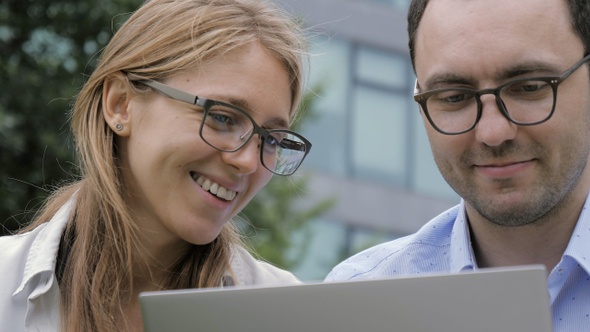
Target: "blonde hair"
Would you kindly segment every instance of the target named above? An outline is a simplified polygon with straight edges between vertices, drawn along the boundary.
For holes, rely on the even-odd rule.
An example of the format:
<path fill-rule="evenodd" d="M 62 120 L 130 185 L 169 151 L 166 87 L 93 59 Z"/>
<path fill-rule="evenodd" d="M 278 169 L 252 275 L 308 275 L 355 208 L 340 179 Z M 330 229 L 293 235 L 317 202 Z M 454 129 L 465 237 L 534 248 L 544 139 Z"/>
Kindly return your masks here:
<path fill-rule="evenodd" d="M 104 50 L 96 68 L 78 95 L 71 114 L 71 121 L 83 179 L 55 192 L 29 229 L 49 220 L 68 199 L 75 196 L 76 206 L 63 236 L 61 248 L 70 248 L 61 283 L 62 328 L 67 331 L 112 331 L 118 329 L 112 316 L 120 316 L 121 305 L 132 293 L 134 260 L 150 258 L 136 256 L 142 252 L 138 228 L 123 199 L 124 185 L 121 179 L 114 134 L 103 118 L 101 102 L 105 81 L 122 72 L 130 76 L 148 79 L 163 79 L 185 70 L 196 68 L 205 61 L 253 41 L 259 42 L 283 62 L 291 81 L 292 101 L 291 118 L 295 117 L 302 91 L 302 60 L 305 48 L 304 39 L 297 23 L 272 3 L 260 0 L 152 0 L 145 3 L 122 25 Z M 239 237 L 229 222 L 216 240 L 207 245 L 194 247 L 170 272 L 167 280 L 158 281 L 159 288 L 165 289 L 219 286 L 225 274 L 232 271 L 229 264 L 231 247 L 239 243 Z M 127 79 L 130 91 L 135 91 L 132 83 Z"/>

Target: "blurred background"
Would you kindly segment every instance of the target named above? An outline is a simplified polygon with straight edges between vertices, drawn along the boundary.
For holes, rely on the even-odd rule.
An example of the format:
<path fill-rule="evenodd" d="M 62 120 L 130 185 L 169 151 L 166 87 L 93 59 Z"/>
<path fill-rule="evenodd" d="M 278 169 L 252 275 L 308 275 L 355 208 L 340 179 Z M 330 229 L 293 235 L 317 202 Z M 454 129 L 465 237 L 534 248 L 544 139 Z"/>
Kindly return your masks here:
<path fill-rule="evenodd" d="M 458 198 L 441 177 L 434 163 L 418 108 L 412 99 L 414 76 L 407 51 L 406 18 L 408 0 L 275 0 L 304 23 L 309 36 L 311 59 L 304 116 L 296 128 L 313 142 L 313 149 L 298 173 L 290 178 L 275 177 L 245 210 L 238 222 L 251 246 L 262 258 L 288 269 L 305 281 L 321 281 L 335 264 L 369 246 L 412 233 L 432 218 L 458 202 Z M 76 179 L 77 173 L 67 115 L 73 98 L 94 67 L 99 53 L 117 28 L 142 1 L 136 0 L 2 0 L 0 8 L 0 235 L 8 234 L 29 221 L 50 191 L 62 183 Z"/>

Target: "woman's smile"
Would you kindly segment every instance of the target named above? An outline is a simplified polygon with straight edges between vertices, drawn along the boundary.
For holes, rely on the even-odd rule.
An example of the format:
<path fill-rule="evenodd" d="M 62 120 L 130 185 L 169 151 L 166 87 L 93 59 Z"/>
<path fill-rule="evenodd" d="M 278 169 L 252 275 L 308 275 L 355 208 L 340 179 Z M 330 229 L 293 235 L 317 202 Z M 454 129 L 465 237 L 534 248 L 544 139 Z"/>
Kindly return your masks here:
<path fill-rule="evenodd" d="M 232 201 L 236 197 L 237 193 L 236 191 L 229 189 L 224 187 L 204 176 L 198 174 L 194 172 L 191 172 L 191 176 L 195 182 L 205 190 L 209 192 L 213 195 L 223 200 L 228 201 Z"/>

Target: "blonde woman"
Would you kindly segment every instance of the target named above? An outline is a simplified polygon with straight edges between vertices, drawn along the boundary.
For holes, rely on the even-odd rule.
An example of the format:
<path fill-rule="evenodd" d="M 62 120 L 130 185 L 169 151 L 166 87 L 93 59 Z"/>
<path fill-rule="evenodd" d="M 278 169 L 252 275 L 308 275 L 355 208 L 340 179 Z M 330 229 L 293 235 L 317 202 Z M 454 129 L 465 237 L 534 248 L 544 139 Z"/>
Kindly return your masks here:
<path fill-rule="evenodd" d="M 298 28 L 289 17 L 272 4 L 261 0 L 151 0 L 140 7 L 116 33 L 102 54 L 99 64 L 77 97 L 70 117 L 81 169 L 81 179 L 55 192 L 31 226 L 17 235 L 0 238 L 0 331 L 142 331 L 138 292 L 151 290 L 299 282 L 292 274 L 255 259 L 242 247 L 230 221 L 274 175 L 292 175 L 312 147 L 305 138 L 289 130 L 300 100 L 304 42 Z"/>

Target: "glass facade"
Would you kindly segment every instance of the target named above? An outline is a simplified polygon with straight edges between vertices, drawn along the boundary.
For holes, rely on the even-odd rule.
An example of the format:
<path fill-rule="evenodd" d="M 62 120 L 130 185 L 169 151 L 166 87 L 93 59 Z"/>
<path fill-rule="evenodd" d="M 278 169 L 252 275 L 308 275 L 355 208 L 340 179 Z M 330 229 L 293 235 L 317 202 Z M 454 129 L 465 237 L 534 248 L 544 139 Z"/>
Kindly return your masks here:
<path fill-rule="evenodd" d="M 407 165 L 404 157 L 407 149 L 407 99 L 406 89 L 407 63 L 400 54 L 393 54 L 358 44 L 351 45 L 353 56 L 351 65 L 354 73 L 352 78 L 351 127 L 349 133 L 352 137 L 350 162 L 353 170 L 349 175 L 356 178 L 384 183 L 396 186 L 403 186 Z"/>
<path fill-rule="evenodd" d="M 405 10 L 409 4 L 409 0 L 353 0 L 352 1 L 363 2 L 371 2 L 377 4 L 381 4 L 393 7 L 399 10 Z M 350 1 L 352 0 L 345 0 L 346 1 Z"/>

